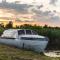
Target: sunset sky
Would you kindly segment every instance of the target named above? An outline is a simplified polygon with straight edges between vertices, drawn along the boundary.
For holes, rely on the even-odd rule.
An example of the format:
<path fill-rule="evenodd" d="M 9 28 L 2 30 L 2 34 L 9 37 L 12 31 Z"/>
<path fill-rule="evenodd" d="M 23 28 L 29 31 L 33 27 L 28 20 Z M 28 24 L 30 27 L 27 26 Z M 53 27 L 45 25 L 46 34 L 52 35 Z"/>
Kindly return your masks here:
<path fill-rule="evenodd" d="M 1 5 L 3 4 L 2 0 L 0 0 L 0 17 L 7 17 L 8 19 L 6 20 L 11 19 L 15 20 L 15 18 L 18 18 L 18 20 L 23 21 L 33 22 L 34 20 L 35 24 L 37 22 L 40 22 L 40 25 L 49 24 L 47 25 L 54 26 L 60 26 L 60 0 L 7 0 L 5 1 L 9 3 L 5 3 L 4 1 L 5 5 Z M 1 19 L 0 19 L 1 22 L 3 20 Z M 37 24 L 38 24 L 39 23 L 37 23 Z"/>

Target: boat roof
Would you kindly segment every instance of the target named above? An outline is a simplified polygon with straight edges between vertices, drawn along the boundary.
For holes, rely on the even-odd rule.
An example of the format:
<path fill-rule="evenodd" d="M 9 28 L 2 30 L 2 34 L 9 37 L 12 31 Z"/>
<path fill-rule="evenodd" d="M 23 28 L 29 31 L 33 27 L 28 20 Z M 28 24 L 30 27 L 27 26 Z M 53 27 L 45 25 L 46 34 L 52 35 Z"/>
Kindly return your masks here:
<path fill-rule="evenodd" d="M 33 38 L 34 37 L 34 38 L 46 38 L 45 37 L 37 34 L 32 34 L 32 31 L 31 34 L 27 34 L 26 31 L 24 31 L 24 33 L 23 32 L 22 33 L 20 33 L 20 30 L 31 30 L 31 29 L 8 29 L 8 30 L 6 30 L 3 32 L 3 36 L 7 36 L 7 35 L 10 36 L 17 32 L 17 31 L 19 31 L 18 33 L 18 36 L 20 34 L 20 37 L 32 37 Z M 23 34 L 22 33 L 23 33 Z M 12 37 L 13 37 L 13 36 Z"/>

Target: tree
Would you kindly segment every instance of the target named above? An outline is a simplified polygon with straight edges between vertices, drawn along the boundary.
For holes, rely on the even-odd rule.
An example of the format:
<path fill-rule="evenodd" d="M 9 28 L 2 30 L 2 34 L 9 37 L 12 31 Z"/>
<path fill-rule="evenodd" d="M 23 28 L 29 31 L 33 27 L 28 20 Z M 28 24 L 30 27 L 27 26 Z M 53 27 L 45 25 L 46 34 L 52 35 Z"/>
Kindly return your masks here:
<path fill-rule="evenodd" d="M 48 25 L 45 24 L 44 28 L 48 28 Z"/>
<path fill-rule="evenodd" d="M 9 28 L 13 28 L 13 23 L 10 21 L 5 27 L 9 29 Z"/>
<path fill-rule="evenodd" d="M 2 22 L 0 25 L 0 28 L 4 28 L 4 24 Z"/>

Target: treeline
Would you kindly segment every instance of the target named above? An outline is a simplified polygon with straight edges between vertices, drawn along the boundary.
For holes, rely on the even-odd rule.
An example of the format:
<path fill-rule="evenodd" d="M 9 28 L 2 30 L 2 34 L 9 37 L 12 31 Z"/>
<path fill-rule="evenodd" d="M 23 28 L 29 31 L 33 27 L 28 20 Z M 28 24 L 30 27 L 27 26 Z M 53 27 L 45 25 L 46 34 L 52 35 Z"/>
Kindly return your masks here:
<path fill-rule="evenodd" d="M 16 29 L 31 29 L 37 31 L 38 34 L 41 35 L 45 36 L 49 38 L 49 43 L 46 49 L 47 49 L 51 50 L 49 49 L 56 50 L 60 50 L 60 27 L 50 27 L 46 25 L 44 26 L 38 26 L 34 25 L 34 26 L 27 24 L 26 24 L 19 26 L 13 27 L 13 23 L 11 22 L 10 22 L 5 26 L 5 28 L 3 24 L 0 24 L 0 34 L 6 29 L 12 28 L 13 30 L 13 28 Z"/>

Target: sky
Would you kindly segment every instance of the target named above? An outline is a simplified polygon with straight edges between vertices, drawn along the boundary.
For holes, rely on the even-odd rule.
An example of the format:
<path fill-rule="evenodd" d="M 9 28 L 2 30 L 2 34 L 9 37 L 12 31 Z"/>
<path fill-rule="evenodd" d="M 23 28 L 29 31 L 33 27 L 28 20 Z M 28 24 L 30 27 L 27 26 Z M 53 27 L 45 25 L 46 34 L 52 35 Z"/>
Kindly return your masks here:
<path fill-rule="evenodd" d="M 13 17 L 17 18 L 18 16 L 19 20 L 26 21 L 30 21 L 28 22 L 33 21 L 43 22 L 41 23 L 44 24 L 42 23 L 47 24 L 53 26 L 60 26 L 60 0 L 5 0 L 10 3 L 5 5 L 7 6 L 2 6 L 4 7 L 0 8 L 0 17 L 10 17 L 15 18 Z M 13 7 L 13 3 L 17 3 L 14 5 Z M 3 1 L 1 0 L 0 0 L 1 3 Z M 10 4 L 10 5 L 9 6 L 9 4 Z M 21 6 L 21 4 L 22 4 L 22 5 Z M 24 4 L 25 4 L 25 5 L 24 6 Z M 0 5 L 0 7 L 1 7 L 1 6 Z"/>

